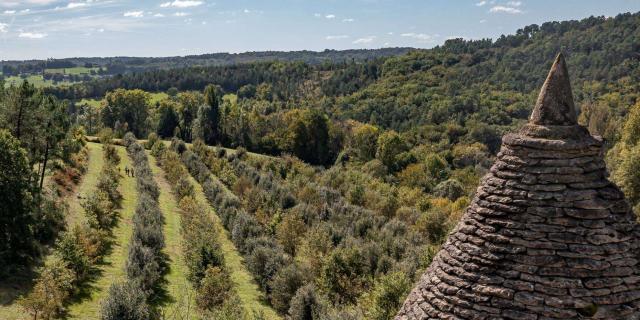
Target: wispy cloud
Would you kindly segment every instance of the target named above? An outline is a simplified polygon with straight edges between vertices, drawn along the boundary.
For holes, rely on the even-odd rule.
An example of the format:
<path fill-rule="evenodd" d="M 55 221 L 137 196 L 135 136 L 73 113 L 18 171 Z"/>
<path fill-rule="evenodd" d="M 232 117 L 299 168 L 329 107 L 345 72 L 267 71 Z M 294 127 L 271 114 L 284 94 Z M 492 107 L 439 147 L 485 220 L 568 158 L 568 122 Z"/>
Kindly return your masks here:
<path fill-rule="evenodd" d="M 352 22 L 356 21 L 352 18 L 347 18 L 342 20 L 344 22 Z"/>
<path fill-rule="evenodd" d="M 158 18 L 165 17 L 165 15 L 160 13 L 158 13 L 153 16 L 155 17 L 160 17 Z"/>
<path fill-rule="evenodd" d="M 376 38 L 376 36 L 369 36 L 361 38 L 354 40 L 353 43 L 354 44 L 367 44 L 373 42 Z"/>
<path fill-rule="evenodd" d="M 72 3 L 68 3 L 68 6 L 67 4 L 66 8 L 71 9 L 85 7 L 87 6 L 87 3 L 75 2 L 70 2 Z"/>
<path fill-rule="evenodd" d="M 433 36 L 427 34 L 421 33 L 404 33 L 400 35 L 403 37 L 407 37 L 416 39 L 422 41 L 429 41 L 433 39 Z"/>
<path fill-rule="evenodd" d="M 519 9 L 514 7 L 510 7 L 498 5 L 499 6 L 495 6 L 490 9 L 489 12 L 494 13 L 500 13 L 517 14 L 521 14 L 522 12 L 523 11 Z"/>
<path fill-rule="evenodd" d="M 522 2 L 520 1 L 509 1 L 507 4 L 508 6 L 517 7 L 521 6 L 522 4 Z"/>
<path fill-rule="evenodd" d="M 16 12 L 16 10 L 6 10 L 2 13 L 4 14 L 8 14 L 6 15 L 11 14 L 15 14 Z"/>
<path fill-rule="evenodd" d="M 124 17 L 130 17 L 139 18 L 144 17 L 144 12 L 142 11 L 128 11 L 123 14 Z"/>
<path fill-rule="evenodd" d="M 39 33 L 25 32 L 21 32 L 19 35 L 20 38 L 37 39 L 41 39 L 47 37 L 47 34 L 45 33 Z"/>
<path fill-rule="evenodd" d="M 324 17 L 327 19 L 334 19 L 337 17 L 333 14 L 329 14 Z"/>
<path fill-rule="evenodd" d="M 9 25 L 5 23 L 0 23 L 0 33 L 7 33 L 8 31 L 8 29 Z"/>
<path fill-rule="evenodd" d="M 329 35 L 324 38 L 327 40 L 333 40 L 346 39 L 350 37 L 347 35 Z"/>
<path fill-rule="evenodd" d="M 174 13 L 174 16 L 179 17 L 184 17 L 189 15 L 188 13 L 184 12 L 178 12 Z"/>
<path fill-rule="evenodd" d="M 481 1 L 475 4 L 475 5 L 479 7 L 483 6 L 487 4 L 487 1 L 483 1 L 485 0 Z"/>
<path fill-rule="evenodd" d="M 171 1 L 163 3 L 160 6 L 164 8 L 169 7 L 184 8 L 200 6 L 201 5 L 205 3 L 203 1 L 183 0 L 176 0 L 172 2 Z"/>

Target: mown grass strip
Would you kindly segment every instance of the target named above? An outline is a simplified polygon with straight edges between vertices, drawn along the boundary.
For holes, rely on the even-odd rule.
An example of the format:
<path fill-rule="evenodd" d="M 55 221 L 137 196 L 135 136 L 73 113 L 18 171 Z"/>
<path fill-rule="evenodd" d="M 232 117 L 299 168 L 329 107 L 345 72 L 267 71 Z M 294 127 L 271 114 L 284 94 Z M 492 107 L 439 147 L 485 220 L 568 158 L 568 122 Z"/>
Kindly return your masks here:
<path fill-rule="evenodd" d="M 172 194 L 171 187 L 166 179 L 162 170 L 157 162 L 156 158 L 148 154 L 150 167 L 153 173 L 156 182 L 160 190 L 159 203 L 160 208 L 164 216 L 165 224 L 163 228 L 163 232 L 165 236 L 165 245 L 164 252 L 168 257 L 169 270 L 165 277 L 167 284 L 165 288 L 168 296 L 161 307 L 167 317 L 183 319 L 187 318 L 196 319 L 195 314 L 195 293 L 186 277 L 187 269 L 185 264 L 181 247 L 182 243 L 182 236 L 180 230 L 181 226 L 181 222 L 179 210 L 176 205 L 176 201 Z"/>
<path fill-rule="evenodd" d="M 87 147 L 89 151 L 89 161 L 86 172 L 76 189 L 76 192 L 68 198 L 69 210 L 66 218 L 68 229 L 77 224 L 82 224 L 86 222 L 86 217 L 84 213 L 84 210 L 81 205 L 82 201 L 92 192 L 94 192 L 102 169 L 104 165 L 104 161 L 102 144 L 96 143 L 88 142 Z"/>
<path fill-rule="evenodd" d="M 282 319 L 271 307 L 266 304 L 264 295 L 261 292 L 253 277 L 244 264 L 244 260 L 231 240 L 231 236 L 227 230 L 223 226 L 221 221 L 209 203 L 205 196 L 201 185 L 191 176 L 189 176 L 190 181 L 194 186 L 196 200 L 202 203 L 206 203 L 218 230 L 218 240 L 224 255 L 226 265 L 230 273 L 239 297 L 247 313 L 251 317 L 255 314 L 259 314 L 263 315 L 265 319 L 274 320 Z"/>
<path fill-rule="evenodd" d="M 123 197 L 119 220 L 117 224 L 113 229 L 113 242 L 110 253 L 104 257 L 104 261 L 99 267 L 99 275 L 95 283 L 91 284 L 90 296 L 78 303 L 68 307 L 69 315 L 68 319 L 100 319 L 100 314 L 101 302 L 108 294 L 109 288 L 112 283 L 124 280 L 126 276 L 124 268 L 128 253 L 128 245 L 132 232 L 132 218 L 135 208 L 137 199 L 137 195 L 135 178 L 125 176 L 121 179 L 119 190 Z M 121 168 L 126 166 L 133 167 L 124 147 L 116 146 L 121 159 Z"/>

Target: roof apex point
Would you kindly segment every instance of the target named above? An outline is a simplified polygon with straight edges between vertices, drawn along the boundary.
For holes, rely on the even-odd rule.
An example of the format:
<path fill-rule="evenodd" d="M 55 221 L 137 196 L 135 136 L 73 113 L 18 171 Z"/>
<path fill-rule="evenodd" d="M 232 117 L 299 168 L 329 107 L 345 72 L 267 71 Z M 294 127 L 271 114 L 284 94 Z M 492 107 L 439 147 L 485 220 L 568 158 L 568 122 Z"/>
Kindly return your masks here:
<path fill-rule="evenodd" d="M 538 125 L 577 125 L 577 119 L 570 81 L 564 56 L 561 51 L 557 56 L 541 89 L 537 101 L 530 118 L 530 123 Z"/>

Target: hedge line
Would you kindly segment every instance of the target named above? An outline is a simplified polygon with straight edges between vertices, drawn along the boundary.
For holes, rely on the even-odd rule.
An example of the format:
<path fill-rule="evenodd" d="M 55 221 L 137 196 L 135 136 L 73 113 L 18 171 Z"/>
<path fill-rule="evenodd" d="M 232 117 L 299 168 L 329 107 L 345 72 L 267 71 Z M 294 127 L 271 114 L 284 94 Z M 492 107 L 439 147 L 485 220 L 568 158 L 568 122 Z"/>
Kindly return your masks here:
<path fill-rule="evenodd" d="M 133 220 L 134 229 L 129 246 L 128 259 L 126 264 L 127 282 L 113 284 L 110 289 L 109 295 L 103 303 L 101 315 L 102 319 L 152 319 L 158 316 L 152 307 L 154 299 L 158 298 L 161 289 L 162 277 L 166 269 L 166 258 L 162 251 L 165 245 L 162 230 L 164 219 L 158 205 L 159 190 L 148 163 L 148 158 L 143 147 L 139 144 L 131 133 L 127 133 L 123 140 L 133 164 L 136 180 L 136 188 L 138 192 L 138 200 Z"/>
<path fill-rule="evenodd" d="M 196 303 L 201 312 L 215 318 L 224 308 L 227 314 L 231 313 L 236 318 L 244 318 L 242 309 L 238 303 L 238 297 L 233 287 L 229 271 L 225 265 L 223 253 L 217 241 L 218 235 L 215 223 L 206 206 L 194 199 L 194 187 L 186 176 L 189 174 L 182 163 L 179 155 L 174 150 L 165 150 L 154 145 L 160 144 L 164 145 L 161 140 L 150 146 L 156 156 L 160 156 L 160 163 L 167 179 L 173 187 L 174 195 L 178 201 L 181 214 L 181 231 L 183 238 L 183 249 L 185 261 L 188 268 L 188 279 L 196 290 Z"/>
<path fill-rule="evenodd" d="M 120 160 L 113 146 L 109 144 L 105 144 L 103 149 L 104 165 L 100 173 L 95 191 L 82 204 L 87 220 L 87 225 L 77 225 L 72 229 L 64 233 L 56 243 L 53 254 L 42 269 L 32 291 L 27 296 L 22 298 L 19 302 L 35 318 L 40 317 L 46 319 L 61 314 L 64 310 L 64 305 L 72 295 L 79 293 L 80 286 L 89 279 L 92 270 L 95 266 L 102 259 L 110 244 L 110 231 L 116 219 L 121 197 L 117 189 L 120 177 L 118 167 Z M 85 147 L 73 156 L 73 170 L 65 169 L 66 173 L 76 170 L 82 173 L 86 172 L 87 151 Z"/>

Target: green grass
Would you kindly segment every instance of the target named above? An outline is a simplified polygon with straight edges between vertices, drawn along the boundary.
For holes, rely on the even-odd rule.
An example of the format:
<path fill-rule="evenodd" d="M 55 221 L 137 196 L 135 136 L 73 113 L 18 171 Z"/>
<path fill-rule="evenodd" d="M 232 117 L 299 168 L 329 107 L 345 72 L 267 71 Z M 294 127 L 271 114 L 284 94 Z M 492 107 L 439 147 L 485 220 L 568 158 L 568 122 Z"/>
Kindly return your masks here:
<path fill-rule="evenodd" d="M 165 288 L 168 297 L 160 306 L 170 319 L 177 318 L 170 315 L 181 315 L 181 320 L 193 309 L 195 304 L 194 293 L 191 285 L 188 281 L 186 276 L 187 270 L 183 257 L 182 250 L 181 219 L 171 187 L 165 178 L 162 170 L 154 157 L 148 154 L 150 167 L 154 175 L 154 178 L 160 190 L 159 205 L 165 219 L 165 223 L 163 230 L 165 241 L 165 245 L 164 252 L 169 259 L 169 271 L 165 276 L 166 284 Z M 187 318 L 195 320 L 195 313 Z"/>
<path fill-rule="evenodd" d="M 93 107 L 99 107 L 101 104 L 101 100 L 95 99 L 85 99 L 87 98 L 80 100 L 77 104 L 79 105 L 86 104 Z"/>
<path fill-rule="evenodd" d="M 63 68 L 45 69 L 45 73 L 56 73 L 73 75 L 77 75 L 90 74 L 91 69 L 92 70 L 97 71 L 101 68 L 96 67 L 94 68 L 78 67 L 75 67 L 71 68 Z"/>
<path fill-rule="evenodd" d="M 201 186 L 193 177 L 189 176 L 190 181 L 194 185 L 195 189 L 196 200 L 207 205 L 215 222 L 218 233 L 218 242 L 220 245 L 225 259 L 225 263 L 231 274 L 231 278 L 234 282 L 235 288 L 246 311 L 251 320 L 254 313 L 263 314 L 265 319 L 274 320 L 282 319 L 271 307 L 266 304 L 264 296 L 245 265 L 244 260 L 231 240 L 230 234 L 224 227 L 213 209 L 208 204 Z"/>
<path fill-rule="evenodd" d="M 69 206 L 68 214 L 66 218 L 67 226 L 73 226 L 77 224 L 82 224 L 86 223 L 86 218 L 84 214 L 84 210 L 81 205 L 82 201 L 87 198 L 89 194 L 95 190 L 100 173 L 104 164 L 103 152 L 101 144 L 88 142 L 87 145 L 89 152 L 89 160 L 87 170 L 77 188 L 76 194 L 69 197 L 67 202 Z"/>
<path fill-rule="evenodd" d="M 44 80 L 43 75 L 30 75 L 26 77 L 27 81 L 35 86 L 35 87 L 40 88 L 53 86 L 68 85 L 74 84 L 73 82 L 65 81 L 61 81 L 56 84 L 51 80 Z M 18 76 L 5 77 L 5 87 L 8 87 L 12 85 L 21 85 L 24 79 Z"/>
<path fill-rule="evenodd" d="M 83 299 L 69 306 L 68 319 L 99 319 L 100 315 L 100 309 L 102 300 L 107 296 L 110 285 L 115 282 L 125 281 L 126 275 L 124 268 L 128 253 L 128 245 L 133 231 L 132 220 L 136 205 L 137 197 L 135 178 L 128 177 L 124 176 L 120 181 L 119 189 L 123 197 L 122 206 L 120 212 L 120 216 L 117 226 L 113 229 L 114 241 L 110 253 L 104 257 L 104 262 L 99 267 L 99 276 L 94 282 L 90 284 L 90 289 L 87 296 Z M 121 158 L 120 168 L 127 166 L 133 167 L 124 147 L 117 146 L 118 153 Z"/>

